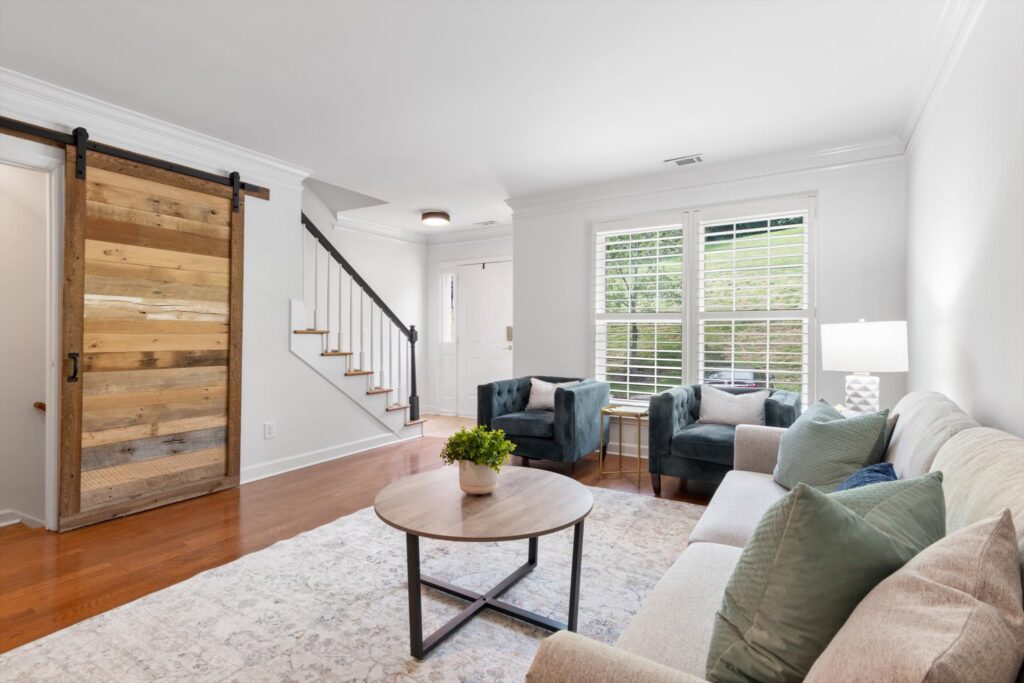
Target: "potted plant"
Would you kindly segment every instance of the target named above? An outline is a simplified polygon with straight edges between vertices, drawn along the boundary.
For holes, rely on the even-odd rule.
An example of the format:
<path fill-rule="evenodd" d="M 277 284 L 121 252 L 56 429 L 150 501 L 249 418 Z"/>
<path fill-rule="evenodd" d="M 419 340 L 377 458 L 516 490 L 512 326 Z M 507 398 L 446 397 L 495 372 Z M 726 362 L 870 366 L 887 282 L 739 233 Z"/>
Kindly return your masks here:
<path fill-rule="evenodd" d="M 502 467 L 509 459 L 516 445 L 506 439 L 503 430 L 490 430 L 482 425 L 469 430 L 463 428 L 449 438 L 439 457 L 447 464 L 459 463 L 459 478 L 461 490 L 472 495 L 491 494 L 497 487 L 497 477 Z"/>

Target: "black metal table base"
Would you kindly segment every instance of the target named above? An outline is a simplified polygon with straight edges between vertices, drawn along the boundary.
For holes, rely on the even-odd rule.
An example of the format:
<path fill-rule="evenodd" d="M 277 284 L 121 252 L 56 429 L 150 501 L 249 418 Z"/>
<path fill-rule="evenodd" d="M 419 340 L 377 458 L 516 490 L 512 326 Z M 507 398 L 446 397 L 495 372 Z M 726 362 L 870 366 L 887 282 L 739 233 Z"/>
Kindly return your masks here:
<path fill-rule="evenodd" d="M 421 659 L 480 612 L 490 609 L 532 625 L 552 632 L 562 630 L 576 631 L 577 626 L 583 533 L 583 520 L 575 525 L 572 557 L 568 622 L 563 623 L 510 604 L 499 599 L 507 591 L 536 567 L 538 559 L 538 537 L 529 538 L 528 560 L 487 592 L 480 593 L 459 587 L 447 582 L 420 575 L 419 536 L 407 533 L 407 547 L 410 635 L 411 653 L 414 658 Z M 421 591 L 423 585 L 471 603 L 427 638 L 423 639 Z"/>

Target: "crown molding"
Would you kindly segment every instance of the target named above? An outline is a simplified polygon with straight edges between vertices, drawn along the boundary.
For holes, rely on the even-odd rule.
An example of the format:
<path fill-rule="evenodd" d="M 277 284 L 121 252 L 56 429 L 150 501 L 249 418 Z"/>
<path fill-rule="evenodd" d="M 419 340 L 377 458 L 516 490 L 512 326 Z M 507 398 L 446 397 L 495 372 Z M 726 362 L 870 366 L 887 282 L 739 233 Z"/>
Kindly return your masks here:
<path fill-rule="evenodd" d="M 353 232 L 394 241 L 425 246 L 428 242 L 428 236 L 425 234 L 346 216 L 338 212 L 333 228 L 337 230 Z"/>
<path fill-rule="evenodd" d="M 883 163 L 902 160 L 904 145 L 896 136 L 890 136 L 860 143 L 820 149 L 789 152 L 671 170 L 667 173 L 652 174 L 549 193 L 507 199 L 506 203 L 512 208 L 514 218 L 585 209 L 650 195 L 683 191 L 703 186 L 722 184 L 803 172 L 828 172 L 866 164 Z"/>
<path fill-rule="evenodd" d="M 244 180 L 264 185 L 274 185 L 300 189 L 304 178 L 311 174 L 308 170 L 228 142 L 188 129 L 4 68 L 0 68 L 0 115 L 67 132 L 78 126 L 87 127 L 91 139 L 147 155 L 225 175 L 237 170 Z"/>
<path fill-rule="evenodd" d="M 511 238 L 513 229 L 511 223 L 502 225 L 446 232 L 434 233 L 427 236 L 427 244 L 432 247 L 437 246 L 496 241 Z"/>
<path fill-rule="evenodd" d="M 947 0 L 940 21 L 932 38 L 924 71 L 909 99 L 898 125 L 898 135 L 905 144 L 904 153 L 910 153 L 918 136 L 953 70 L 975 25 L 986 0 Z"/>

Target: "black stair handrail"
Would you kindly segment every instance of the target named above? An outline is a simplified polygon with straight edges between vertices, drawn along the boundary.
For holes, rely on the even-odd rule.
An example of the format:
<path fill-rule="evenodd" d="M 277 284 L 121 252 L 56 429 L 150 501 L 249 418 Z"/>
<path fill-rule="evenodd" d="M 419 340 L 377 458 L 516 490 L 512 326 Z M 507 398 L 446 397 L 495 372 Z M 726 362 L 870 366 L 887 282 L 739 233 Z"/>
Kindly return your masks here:
<path fill-rule="evenodd" d="M 410 353 L 409 376 L 410 381 L 409 410 L 409 421 L 419 420 L 419 401 L 417 393 L 417 387 L 415 345 L 418 339 L 418 333 L 414 325 L 406 326 L 381 298 L 308 217 L 304 212 L 301 212 L 301 220 L 305 228 L 320 244 L 326 251 L 392 322 L 396 327 L 408 340 L 410 344 Z"/>

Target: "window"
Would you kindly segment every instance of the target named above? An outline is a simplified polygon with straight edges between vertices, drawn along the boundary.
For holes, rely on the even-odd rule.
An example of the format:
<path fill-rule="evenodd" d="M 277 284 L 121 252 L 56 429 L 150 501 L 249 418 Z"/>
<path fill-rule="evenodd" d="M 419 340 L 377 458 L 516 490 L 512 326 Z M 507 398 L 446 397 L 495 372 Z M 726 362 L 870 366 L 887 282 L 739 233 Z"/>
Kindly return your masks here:
<path fill-rule="evenodd" d="M 447 343 L 451 343 L 455 341 L 456 335 L 456 315 L 455 286 L 456 278 L 454 273 L 445 273 L 442 279 L 442 342 Z"/>
<path fill-rule="evenodd" d="M 811 337 L 810 241 L 813 198 L 790 198 L 747 205 L 680 212 L 675 224 L 660 216 L 650 220 L 598 224 L 595 236 L 595 375 L 610 383 L 613 400 L 644 401 L 653 393 L 688 382 L 745 387 L 771 387 L 799 392 L 806 403 L 810 392 L 808 371 Z"/>
<path fill-rule="evenodd" d="M 681 383 L 683 376 L 683 227 L 680 222 L 634 229 L 600 231 L 597 235 L 596 292 L 596 374 L 611 384 L 612 395 L 617 399 L 638 400 Z"/>

